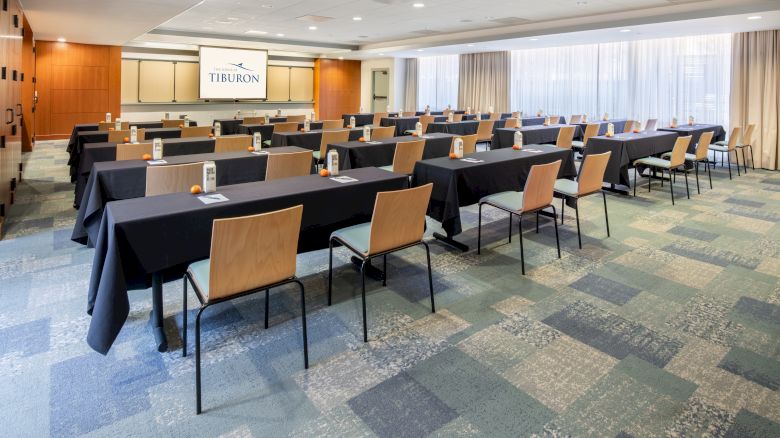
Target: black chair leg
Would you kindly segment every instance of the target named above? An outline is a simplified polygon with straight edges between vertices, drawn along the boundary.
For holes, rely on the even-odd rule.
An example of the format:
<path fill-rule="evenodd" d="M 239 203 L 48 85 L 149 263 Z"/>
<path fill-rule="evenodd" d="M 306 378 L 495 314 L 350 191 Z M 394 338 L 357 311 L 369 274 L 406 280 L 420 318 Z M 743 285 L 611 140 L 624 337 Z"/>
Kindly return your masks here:
<path fill-rule="evenodd" d="M 364 342 L 368 342 L 367 333 L 367 326 L 366 303 L 365 278 L 365 268 L 366 264 L 369 259 L 365 259 L 362 263 L 360 268 L 361 276 L 362 300 L 363 322 L 363 326 Z"/>
<path fill-rule="evenodd" d="M 755 170 L 755 165 L 753 153 L 752 149 L 752 145 L 748 145 L 750 146 L 747 146 L 750 150 L 751 164 L 753 169 Z"/>
<path fill-rule="evenodd" d="M 328 283 L 328 288 L 327 305 L 330 306 L 332 302 L 332 280 L 333 258 L 333 242 L 331 239 L 329 242 L 329 260 Z"/>
<path fill-rule="evenodd" d="M 182 346 L 182 357 L 187 357 L 187 331 L 188 321 L 187 314 L 188 310 L 187 301 L 187 275 L 185 274 L 183 278 L 183 311 L 182 315 L 183 321 Z"/>
<path fill-rule="evenodd" d="M 298 280 L 294 281 L 297 283 L 300 289 L 301 295 L 302 326 L 303 343 L 304 363 L 305 369 L 308 369 L 309 365 L 308 354 L 307 325 L 306 317 L 305 296 L 305 291 L 304 286 L 302 282 Z"/>
<path fill-rule="evenodd" d="M 744 173 L 747 174 L 748 170 L 747 170 L 746 151 L 745 152 L 746 147 L 744 145 L 743 147 L 739 149 L 742 151 Z"/>
<path fill-rule="evenodd" d="M 536 232 L 538 235 L 539 231 L 539 211 L 537 211 L 536 214 Z M 557 218 L 556 216 L 556 220 L 557 222 Z"/>
<path fill-rule="evenodd" d="M 738 174 L 738 176 L 741 176 L 741 173 L 739 159 L 739 154 L 737 149 L 735 149 L 734 152 L 735 156 L 736 166 Z"/>
<path fill-rule="evenodd" d="M 508 238 L 509 243 L 511 244 L 512 240 L 512 228 L 513 216 L 510 212 L 509 217 Z"/>
<path fill-rule="evenodd" d="M 687 175 L 687 170 L 683 169 L 684 176 L 685 180 L 686 188 L 687 198 L 690 199 L 690 194 Z"/>
<path fill-rule="evenodd" d="M 268 330 L 269 324 L 268 326 L 269 314 L 269 306 L 270 290 L 266 288 L 265 293 L 265 311 L 264 328 Z"/>
<path fill-rule="evenodd" d="M 553 204 L 551 206 L 553 210 L 553 218 L 555 233 L 557 250 L 559 259 L 561 258 L 561 254 L 559 238 L 557 223 L 557 214 L 556 209 Z"/>
<path fill-rule="evenodd" d="M 606 195 L 604 191 L 602 191 L 603 201 L 604 204 L 605 218 L 607 233 L 608 237 L 610 237 L 610 233 L 608 217 Z"/>
<path fill-rule="evenodd" d="M 695 172 L 697 188 L 697 194 L 700 194 L 699 175 L 698 169 L 700 164 L 697 160 L 695 163 L 694 161 L 695 168 Z"/>
<path fill-rule="evenodd" d="M 575 198 L 575 213 L 577 229 L 579 250 L 580 249 L 582 249 L 581 236 L 580 227 L 579 214 L 579 210 L 578 199 Z"/>
<path fill-rule="evenodd" d="M 728 161 L 728 167 L 730 181 L 732 179 L 732 175 L 730 159 L 730 152 L 726 152 L 726 156 Z M 721 160 L 723 163 L 723 157 L 722 160 Z M 721 155 L 723 156 L 723 154 Z"/>
<path fill-rule="evenodd" d="M 481 219 L 482 203 L 479 203 L 478 208 L 478 246 L 477 251 L 478 255 L 481 254 Z M 511 231 L 510 234 L 511 236 Z"/>
<path fill-rule="evenodd" d="M 672 202 L 673 206 L 675 204 L 674 197 L 674 184 L 671 183 L 673 170 L 671 168 L 669 171 L 670 178 L 670 182 L 669 187 L 670 185 L 670 190 Z"/>
<path fill-rule="evenodd" d="M 564 213 L 566 196 L 562 196 L 561 201 L 561 225 L 565 224 L 564 223 Z"/>
<path fill-rule="evenodd" d="M 519 231 L 520 248 L 521 252 L 521 271 L 522 275 L 525 275 L 524 254 L 523 240 L 522 223 L 522 216 L 520 216 L 518 221 Z"/>
<path fill-rule="evenodd" d="M 638 176 L 636 167 L 634 167 L 635 178 L 634 181 L 633 194 L 635 198 L 636 195 L 636 187 L 638 183 Z"/>
<path fill-rule="evenodd" d="M 387 254 L 384 254 L 383 257 L 383 283 L 383 287 L 387 285 Z"/>
<path fill-rule="evenodd" d="M 196 382 L 195 386 L 196 396 L 196 414 L 200 414 L 202 412 L 201 397 L 201 365 L 200 326 L 200 321 L 202 313 L 206 308 L 205 306 L 200 308 L 196 316 L 195 329 L 195 349 L 196 355 L 195 359 L 196 363 L 195 374 Z"/>
<path fill-rule="evenodd" d="M 435 307 L 433 287 L 432 278 L 432 270 L 430 256 L 430 252 L 428 244 L 424 242 L 422 242 L 425 247 L 426 251 L 427 264 L 428 268 L 428 278 L 430 294 L 431 304 L 431 309 L 432 313 L 435 313 Z"/>
<path fill-rule="evenodd" d="M 709 164 L 710 164 L 709 161 L 706 161 L 705 164 L 708 175 L 710 187 L 711 189 L 713 188 L 712 184 L 711 171 Z"/>

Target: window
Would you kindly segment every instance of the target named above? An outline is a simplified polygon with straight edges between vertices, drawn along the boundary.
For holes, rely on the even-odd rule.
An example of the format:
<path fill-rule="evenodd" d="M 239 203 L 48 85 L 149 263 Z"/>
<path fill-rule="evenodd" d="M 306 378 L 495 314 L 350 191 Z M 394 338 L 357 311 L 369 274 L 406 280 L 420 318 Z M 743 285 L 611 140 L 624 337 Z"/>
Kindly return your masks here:
<path fill-rule="evenodd" d="M 439 111 L 445 109 L 449 104 L 454 109 L 458 106 L 459 59 L 458 55 L 418 57 L 418 91 L 417 100 L 418 110 L 424 109 L 426 105 L 430 105 L 431 109 Z"/>

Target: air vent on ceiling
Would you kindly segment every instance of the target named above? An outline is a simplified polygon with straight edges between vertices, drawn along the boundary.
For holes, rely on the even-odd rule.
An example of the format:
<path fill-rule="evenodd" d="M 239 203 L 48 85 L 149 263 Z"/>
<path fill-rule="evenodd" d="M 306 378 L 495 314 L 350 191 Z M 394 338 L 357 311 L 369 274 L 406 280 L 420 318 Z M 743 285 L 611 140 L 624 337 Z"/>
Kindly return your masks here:
<path fill-rule="evenodd" d="M 502 18 L 492 19 L 489 21 L 496 23 L 509 26 L 512 25 L 526 24 L 532 21 L 524 18 L 518 17 L 504 17 Z"/>
<path fill-rule="evenodd" d="M 411 31 L 410 33 L 422 36 L 437 35 L 442 33 L 441 31 L 426 29 L 421 30 Z"/>
<path fill-rule="evenodd" d="M 305 16 L 300 16 L 296 18 L 298 20 L 310 22 L 317 22 L 315 23 L 326 22 L 334 19 L 332 17 L 313 15 L 303 15 Z"/>

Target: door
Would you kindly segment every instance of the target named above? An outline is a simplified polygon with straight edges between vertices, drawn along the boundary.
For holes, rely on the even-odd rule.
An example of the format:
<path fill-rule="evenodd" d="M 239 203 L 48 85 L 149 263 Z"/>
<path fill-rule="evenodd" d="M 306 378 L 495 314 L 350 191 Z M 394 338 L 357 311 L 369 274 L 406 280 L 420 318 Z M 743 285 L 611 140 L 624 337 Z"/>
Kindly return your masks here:
<path fill-rule="evenodd" d="M 372 70 L 372 112 L 385 112 L 389 103 L 388 99 L 389 93 L 389 77 L 388 70 Z"/>

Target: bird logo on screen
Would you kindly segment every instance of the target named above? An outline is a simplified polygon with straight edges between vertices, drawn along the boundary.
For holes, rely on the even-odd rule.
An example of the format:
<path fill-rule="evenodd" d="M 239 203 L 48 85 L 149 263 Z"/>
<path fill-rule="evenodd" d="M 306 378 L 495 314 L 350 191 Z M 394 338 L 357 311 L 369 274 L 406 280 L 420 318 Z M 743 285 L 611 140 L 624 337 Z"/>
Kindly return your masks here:
<path fill-rule="evenodd" d="M 249 71 L 253 71 L 252 70 L 243 66 L 243 62 L 241 63 L 235 64 L 231 63 L 229 64 L 241 69 Z"/>

